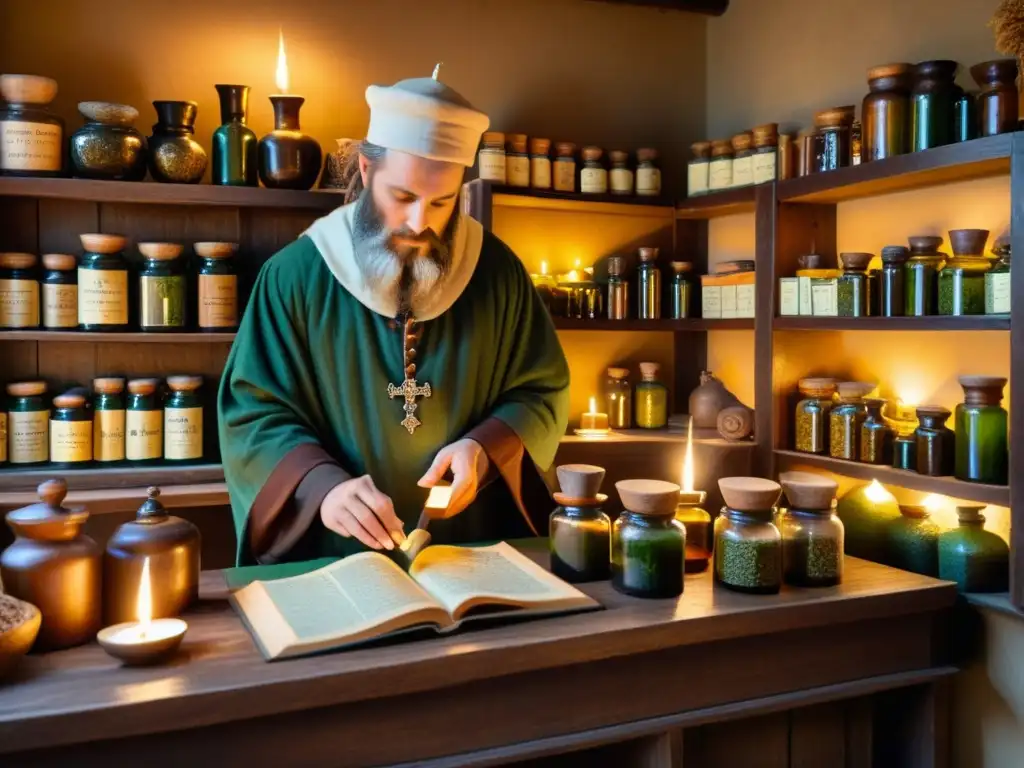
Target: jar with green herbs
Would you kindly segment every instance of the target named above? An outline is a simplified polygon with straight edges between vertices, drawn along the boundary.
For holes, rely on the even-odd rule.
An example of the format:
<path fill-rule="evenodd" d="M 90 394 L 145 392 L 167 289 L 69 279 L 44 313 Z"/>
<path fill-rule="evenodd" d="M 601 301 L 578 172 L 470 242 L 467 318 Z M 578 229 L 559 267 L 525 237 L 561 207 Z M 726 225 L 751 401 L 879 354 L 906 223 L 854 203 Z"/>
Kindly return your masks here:
<path fill-rule="evenodd" d="M 1009 314 L 1011 309 L 1010 279 L 1011 271 L 1011 247 L 1009 241 L 1005 239 L 998 240 L 992 251 L 997 260 L 990 270 L 985 273 L 985 314 Z"/>
<path fill-rule="evenodd" d="M 636 426 L 643 429 L 661 429 L 667 425 L 668 393 L 666 386 L 658 380 L 659 364 L 651 362 L 643 362 L 639 364 L 642 378 L 635 388 Z"/>
<path fill-rule="evenodd" d="M 882 410 L 887 401 L 880 399 L 865 399 L 865 404 L 867 411 L 860 433 L 859 460 L 864 463 L 887 465 L 891 465 L 893 452 L 893 431 L 883 417 Z"/>
<path fill-rule="evenodd" d="M 795 586 L 810 587 L 825 587 L 838 585 L 842 580 L 844 559 L 844 526 L 835 513 L 838 483 L 822 475 L 806 472 L 785 472 L 780 475 L 780 482 L 786 495 L 787 507 L 778 517 L 778 526 L 782 537 L 783 575 L 785 583 Z"/>
<path fill-rule="evenodd" d="M 949 409 L 939 406 L 926 405 L 917 407 L 919 425 L 915 431 L 916 445 L 917 470 L 919 474 L 931 476 L 949 476 L 953 474 L 955 463 L 955 433 L 945 425 L 952 413 Z"/>
<path fill-rule="evenodd" d="M 93 455 L 95 462 L 106 463 L 125 460 L 126 413 L 124 393 L 125 379 L 117 377 L 101 377 L 93 380 L 93 387 L 95 395 L 93 405 Z"/>
<path fill-rule="evenodd" d="M 843 271 L 837 282 L 837 297 L 838 315 L 842 317 L 865 317 L 869 315 L 872 298 L 871 283 L 867 270 L 874 254 L 857 252 L 840 253 L 839 258 Z"/>
<path fill-rule="evenodd" d="M 1003 377 L 983 376 L 960 376 L 959 382 L 964 391 L 964 402 L 957 405 L 955 412 L 955 476 L 959 480 L 1000 485 L 1006 485 L 1008 481 L 1008 414 L 1001 404 L 1007 379 Z"/>
<path fill-rule="evenodd" d="M 830 411 L 830 426 L 829 445 L 831 457 L 855 461 L 859 459 L 861 428 L 867 416 L 867 408 L 863 398 L 875 388 L 873 384 L 861 382 L 843 382 L 838 384 L 839 401 Z"/>
<path fill-rule="evenodd" d="M 70 254 L 51 253 L 43 255 L 42 260 L 45 270 L 41 286 L 42 292 L 42 319 L 44 328 L 48 330 L 66 330 L 78 328 L 78 291 L 76 267 L 77 263 L 75 257 Z"/>
<path fill-rule="evenodd" d="M 127 239 L 119 235 L 95 234 L 81 234 L 80 238 L 84 251 L 78 266 L 78 321 L 80 330 L 106 332 L 127 330 L 129 326 L 129 306 L 128 265 L 123 255 Z"/>
<path fill-rule="evenodd" d="M 93 457 L 93 419 L 87 407 L 85 396 L 77 393 L 67 393 L 53 398 L 53 408 L 50 419 L 50 459 L 53 463 L 67 467 L 79 466 L 90 462 Z"/>
<path fill-rule="evenodd" d="M 625 508 L 613 524 L 611 551 L 613 588 L 625 594 L 645 598 L 672 598 L 682 594 L 684 587 L 684 559 L 686 536 L 684 525 L 673 518 L 680 489 L 676 484 L 663 481 L 637 479 L 616 482 L 616 489 Z"/>
<path fill-rule="evenodd" d="M 138 248 L 144 259 L 144 263 L 139 275 L 139 327 L 144 332 L 161 332 L 180 331 L 186 326 L 185 276 L 179 260 L 183 247 L 176 243 L 152 242 L 138 243 Z"/>
<path fill-rule="evenodd" d="M 983 255 L 989 234 L 989 230 L 973 229 L 962 229 L 949 231 L 950 241 L 954 256 L 946 262 L 938 276 L 938 310 L 940 315 L 979 315 L 985 313 L 985 274 L 992 267 L 993 261 Z"/>
<path fill-rule="evenodd" d="M 959 591 L 964 593 L 985 592 L 1007 592 L 1009 585 L 1009 547 L 1000 536 L 984 529 L 985 519 L 982 506 L 969 505 L 956 507 L 960 527 L 942 532 L 938 539 L 938 563 L 940 579 L 956 582 Z"/>
<path fill-rule="evenodd" d="M 632 401 L 632 388 L 629 382 L 629 372 L 627 368 L 611 367 L 607 369 L 607 376 L 604 389 L 605 401 L 605 411 L 608 415 L 610 429 L 629 429 L 632 425 L 633 408 Z"/>
<path fill-rule="evenodd" d="M 914 66 L 914 82 L 911 95 L 911 151 L 915 152 L 953 143 L 954 105 L 957 95 L 955 80 L 958 67 L 957 62 L 948 60 L 923 61 Z"/>
<path fill-rule="evenodd" d="M 150 462 L 160 459 L 163 455 L 163 421 L 164 415 L 158 392 L 159 380 L 151 378 L 129 379 L 127 386 L 129 392 L 126 410 L 126 459 L 133 462 Z"/>
<path fill-rule="evenodd" d="M 37 257 L 32 253 L 0 253 L 0 329 L 28 329 L 37 328 L 40 323 L 40 303 L 39 299 L 40 287 L 37 271 Z"/>
<path fill-rule="evenodd" d="M 773 522 L 782 488 L 778 484 L 766 479 L 749 477 L 720 478 L 719 487 L 726 505 L 714 524 L 714 576 L 717 583 L 736 591 L 755 594 L 773 594 L 780 590 L 782 582 L 782 541 L 780 532 Z"/>
<path fill-rule="evenodd" d="M 7 459 L 11 465 L 29 465 L 45 463 L 49 460 L 49 424 L 50 410 L 47 398 L 47 384 L 43 381 L 25 381 L 6 384 L 7 401 Z"/>
<path fill-rule="evenodd" d="M 909 249 L 903 246 L 884 246 L 881 253 L 882 267 L 879 277 L 880 301 L 880 316 L 885 317 L 902 317 L 905 313 L 906 290 L 905 285 L 906 263 L 909 257 Z"/>
<path fill-rule="evenodd" d="M 549 528 L 550 567 L 553 574 L 571 583 L 605 580 L 610 577 L 611 520 L 602 510 L 602 506 L 607 500 L 607 496 L 599 492 L 605 473 L 604 468 L 582 464 L 559 465 L 556 469 L 561 491 L 552 495 L 559 506 L 550 515 Z"/>
<path fill-rule="evenodd" d="M 803 397 L 796 406 L 795 429 L 795 449 L 802 452 L 821 454 L 827 453 L 829 449 L 830 416 L 836 391 L 836 380 L 829 378 L 810 377 L 801 379 L 798 384 L 800 393 Z"/>
<path fill-rule="evenodd" d="M 943 238 L 938 236 L 913 236 L 909 238 L 910 255 L 905 268 L 905 303 L 904 308 L 906 316 L 926 316 L 936 314 L 938 303 L 938 274 L 945 264 L 947 256 L 937 251 L 943 242 Z"/>

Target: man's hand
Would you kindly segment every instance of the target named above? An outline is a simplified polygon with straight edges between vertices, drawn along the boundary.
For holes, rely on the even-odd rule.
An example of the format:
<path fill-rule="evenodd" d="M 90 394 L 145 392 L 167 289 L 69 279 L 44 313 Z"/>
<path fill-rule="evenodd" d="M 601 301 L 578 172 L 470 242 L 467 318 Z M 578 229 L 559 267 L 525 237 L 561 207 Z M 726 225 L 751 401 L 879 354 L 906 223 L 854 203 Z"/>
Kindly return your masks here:
<path fill-rule="evenodd" d="M 396 516 L 391 499 L 377 489 L 369 475 L 365 475 L 341 483 L 333 488 L 324 499 L 320 508 L 321 519 L 327 528 L 345 537 L 354 537 L 372 549 L 393 549 L 395 545 L 394 535 L 400 543 L 405 538 L 402 521 Z"/>
<path fill-rule="evenodd" d="M 444 476 L 446 471 L 450 469 L 453 476 L 451 500 L 442 517 L 447 518 L 458 514 L 472 503 L 489 468 L 489 459 L 481 445 L 474 440 L 467 438 L 452 443 L 439 451 L 427 472 L 418 482 L 418 486 L 429 488 L 435 486 Z"/>

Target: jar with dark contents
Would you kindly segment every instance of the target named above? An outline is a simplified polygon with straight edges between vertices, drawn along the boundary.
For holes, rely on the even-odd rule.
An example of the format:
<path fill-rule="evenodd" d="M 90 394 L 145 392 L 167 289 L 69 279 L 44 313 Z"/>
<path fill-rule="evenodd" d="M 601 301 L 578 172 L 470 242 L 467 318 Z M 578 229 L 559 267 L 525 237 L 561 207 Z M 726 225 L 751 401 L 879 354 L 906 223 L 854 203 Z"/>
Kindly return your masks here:
<path fill-rule="evenodd" d="M 42 316 L 44 329 L 52 330 L 72 330 L 78 327 L 78 288 L 75 256 L 68 254 L 50 253 L 42 257 L 45 272 L 42 282 Z"/>
<path fill-rule="evenodd" d="M 530 143 L 530 186 L 535 189 L 548 190 L 552 188 L 552 167 L 550 155 L 551 140 L 544 138 L 531 138 Z"/>
<path fill-rule="evenodd" d="M 954 102 L 957 97 L 955 78 L 959 64 L 949 59 L 919 62 L 914 68 L 913 75 L 911 129 L 911 150 L 916 152 L 953 143 L 954 111 Z"/>
<path fill-rule="evenodd" d="M 42 464 L 49 460 L 49 425 L 50 409 L 47 397 L 47 384 L 43 381 L 25 381 L 6 384 L 7 404 L 7 460 L 12 465 L 27 465 Z"/>
<path fill-rule="evenodd" d="M 753 160 L 753 184 L 761 184 L 775 181 L 778 175 L 778 123 L 770 123 L 754 127 L 753 132 L 754 155 Z"/>
<path fill-rule="evenodd" d="M 692 262 L 674 261 L 670 263 L 673 273 L 670 288 L 670 318 L 675 319 L 684 319 L 692 316 L 693 291 L 693 283 L 691 276 L 693 266 Z"/>
<path fill-rule="evenodd" d="M 786 494 L 787 508 L 778 515 L 778 525 L 782 539 L 783 561 L 783 579 L 786 584 L 803 587 L 822 587 L 835 586 L 842 581 L 844 558 L 845 529 L 836 512 L 836 492 L 838 488 L 836 481 L 815 473 L 803 472 L 785 472 L 780 475 L 780 482 Z"/>
<path fill-rule="evenodd" d="M 636 195 L 647 197 L 656 197 L 661 195 L 662 188 L 661 177 L 661 171 L 657 164 L 658 154 L 657 150 L 652 148 L 641 148 L 637 150 L 636 189 Z"/>
<path fill-rule="evenodd" d="M 909 237 L 910 255 L 905 268 L 905 304 L 904 308 L 906 316 L 926 316 L 936 314 L 938 302 L 938 273 L 944 266 L 947 256 L 937 250 L 943 244 L 943 238 L 939 236 L 922 235 Z"/>
<path fill-rule="evenodd" d="M 193 248 L 200 260 L 198 271 L 198 325 L 201 332 L 227 332 L 237 329 L 239 316 L 238 279 L 233 259 L 239 244 L 231 242 L 206 241 L 194 243 Z"/>
<path fill-rule="evenodd" d="M 553 169 L 555 191 L 572 193 L 576 191 L 576 175 L 575 144 L 567 142 L 561 142 L 556 145 L 556 156 Z"/>
<path fill-rule="evenodd" d="M 525 188 L 530 186 L 530 157 L 528 151 L 528 137 L 524 134 L 509 134 L 506 152 L 506 184 L 513 187 Z"/>
<path fill-rule="evenodd" d="M 199 460 L 203 458 L 204 434 L 203 404 L 198 391 L 202 384 L 202 376 L 179 375 L 167 377 L 167 384 L 170 392 L 164 406 L 164 459 L 171 461 L 184 461 Z"/>
<path fill-rule="evenodd" d="M 851 129 L 851 165 L 854 166 L 860 165 L 862 161 L 862 127 L 860 121 L 855 120 L 852 124 Z"/>
<path fill-rule="evenodd" d="M 836 382 L 833 378 L 809 377 L 798 381 L 799 392 L 803 396 L 796 406 L 795 429 L 795 450 L 807 453 L 824 454 L 828 452 L 829 444 L 830 416 L 836 390 Z"/>
<path fill-rule="evenodd" d="M 733 184 L 733 150 L 731 140 L 717 140 L 712 142 L 711 151 L 711 158 L 709 166 L 709 184 L 708 188 L 711 193 L 731 188 Z"/>
<path fill-rule="evenodd" d="M 869 93 L 865 96 L 862 106 L 862 152 L 863 162 L 870 162 L 903 154 L 909 151 L 910 107 L 910 96 L 912 65 L 908 63 L 895 63 L 874 67 L 868 70 Z"/>
<path fill-rule="evenodd" d="M 830 411 L 830 436 L 829 441 L 830 455 L 834 458 L 856 461 L 859 457 L 859 448 L 861 428 L 867 416 L 867 408 L 863 398 L 875 388 L 873 384 L 861 382 L 842 382 L 838 384 L 839 401 Z"/>
<path fill-rule="evenodd" d="M 882 268 L 879 279 L 880 297 L 880 315 L 884 317 L 903 317 L 906 296 L 905 281 L 905 265 L 909 255 L 909 249 L 903 246 L 885 246 L 881 252 Z"/>
<path fill-rule="evenodd" d="M 852 154 L 851 143 L 851 132 L 855 110 L 854 106 L 843 106 L 821 111 L 815 114 L 815 124 L 817 131 L 816 147 L 818 160 L 816 168 L 818 172 L 832 171 L 842 167 L 848 167 L 851 163 Z"/>
<path fill-rule="evenodd" d="M 76 393 L 67 393 L 53 398 L 53 408 L 50 419 L 50 462 L 65 467 L 74 467 L 90 463 L 93 457 L 93 419 L 86 405 L 86 396 Z"/>
<path fill-rule="evenodd" d="M 584 194 L 604 194 L 608 192 L 608 173 L 602 161 L 603 151 L 600 147 L 590 146 L 583 148 L 581 153 L 584 163 L 580 173 L 580 191 Z"/>
<path fill-rule="evenodd" d="M 608 498 L 599 490 L 605 474 L 604 468 L 583 464 L 571 464 L 557 467 L 556 472 L 559 479 L 560 491 L 552 495 L 558 506 L 550 515 L 549 530 L 550 567 L 553 574 L 571 583 L 605 580 L 609 578 L 611 569 L 611 521 L 601 508 Z"/>
<path fill-rule="evenodd" d="M 616 489 L 625 508 L 613 525 L 611 550 L 612 570 L 612 585 L 619 592 L 640 598 L 670 598 L 679 596 L 684 591 L 685 547 L 686 532 L 683 525 L 674 518 L 679 491 L 679 485 L 657 480 L 624 480 L 616 483 Z"/>
<path fill-rule="evenodd" d="M 978 101 L 980 136 L 988 136 L 1016 131 L 1018 127 L 1019 96 L 1017 82 L 1019 68 L 1017 59 L 1010 58 L 979 63 L 971 67 L 971 75 L 981 89 Z"/>
<path fill-rule="evenodd" d="M 797 137 L 795 150 L 796 158 L 796 172 L 798 177 L 803 177 L 818 172 L 818 134 L 816 128 L 801 129 Z"/>
<path fill-rule="evenodd" d="M 956 84 L 953 111 L 953 143 L 969 141 L 978 137 L 978 97 L 976 93 L 964 91 L 960 86 Z"/>
<path fill-rule="evenodd" d="M 985 274 L 993 265 L 993 260 L 983 256 L 990 231 L 979 229 L 962 229 L 949 231 L 950 241 L 954 256 L 945 263 L 938 276 L 938 314 L 943 315 L 979 315 L 985 313 Z"/>
<path fill-rule="evenodd" d="M 754 177 L 753 168 L 754 164 L 753 135 L 749 132 L 743 132 L 734 136 L 731 141 L 733 153 L 732 187 L 736 188 L 754 185 Z"/>
<path fill-rule="evenodd" d="M 64 121 L 47 108 L 58 93 L 58 83 L 51 78 L 33 75 L 4 75 L 0 82 L 0 124 L 3 128 L 4 145 L 0 154 L 0 176 L 20 176 L 53 177 L 64 175 L 66 151 Z"/>
<path fill-rule="evenodd" d="M 119 235 L 89 233 L 80 235 L 84 251 L 78 266 L 78 317 L 80 330 L 107 332 L 128 330 L 129 325 L 129 268 L 123 253 L 127 238 Z"/>
<path fill-rule="evenodd" d="M 945 425 L 953 412 L 944 407 L 927 405 L 916 408 L 919 424 L 915 431 L 917 468 L 919 474 L 930 476 L 949 476 L 953 474 L 955 463 L 955 434 Z"/>
<path fill-rule="evenodd" d="M 859 460 L 864 463 L 883 465 L 887 466 L 891 465 L 893 458 L 893 443 L 894 435 L 893 430 L 883 418 L 882 409 L 887 401 L 880 399 L 865 399 L 865 405 L 867 413 L 860 430 Z"/>
<path fill-rule="evenodd" d="M 37 257 L 32 253 L 0 253 L 0 329 L 27 329 L 38 328 L 40 321 L 40 285 L 37 270 Z"/>

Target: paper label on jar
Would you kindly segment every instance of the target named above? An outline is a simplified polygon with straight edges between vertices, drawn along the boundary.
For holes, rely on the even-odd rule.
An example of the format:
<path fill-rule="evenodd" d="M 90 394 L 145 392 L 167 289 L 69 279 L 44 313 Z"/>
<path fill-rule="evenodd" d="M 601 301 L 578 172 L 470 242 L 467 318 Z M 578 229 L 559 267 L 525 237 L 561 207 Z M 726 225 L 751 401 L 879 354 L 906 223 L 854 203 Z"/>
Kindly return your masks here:
<path fill-rule="evenodd" d="M 610 183 L 611 191 L 618 194 L 628 194 L 632 195 L 634 193 L 633 174 L 629 169 L 619 168 L 615 168 L 610 171 Z"/>
<path fill-rule="evenodd" d="M 733 285 L 721 286 L 721 317 L 724 319 L 732 319 L 738 317 L 737 310 L 737 286 Z"/>
<path fill-rule="evenodd" d="M 16 171 L 61 171 L 63 139 L 62 130 L 59 125 L 11 120 L 2 120 L 0 124 L 0 169 Z"/>
<path fill-rule="evenodd" d="M 799 278 L 793 277 L 784 277 L 779 279 L 779 316 L 796 316 L 800 314 L 799 301 Z"/>
<path fill-rule="evenodd" d="M 636 174 L 636 194 L 646 196 L 656 196 L 661 194 L 661 170 L 655 167 L 638 167 Z"/>
<path fill-rule="evenodd" d="M 1010 282 L 1010 273 L 995 273 L 985 275 L 986 285 L 986 314 L 1007 314 L 1011 312 Z"/>
<path fill-rule="evenodd" d="M 238 304 L 237 275 L 199 275 L 199 326 L 204 328 L 233 327 L 238 324 Z"/>
<path fill-rule="evenodd" d="M 130 461 L 141 461 L 161 458 L 163 450 L 163 421 L 164 415 L 162 410 L 128 410 L 126 414 L 126 458 Z"/>
<path fill-rule="evenodd" d="M 78 270 L 79 300 L 79 323 L 89 325 L 126 325 L 128 321 L 128 272 L 124 270 L 105 270 L 80 268 Z"/>
<path fill-rule="evenodd" d="M 734 158 L 732 166 L 732 187 L 738 187 L 749 186 L 754 183 L 753 166 L 753 156 L 739 158 Z"/>
<path fill-rule="evenodd" d="M 15 328 L 38 327 L 40 322 L 39 285 L 36 280 L 14 279 L 0 279 L 0 327 Z"/>
<path fill-rule="evenodd" d="M 0 412 L 0 464 L 7 462 L 7 443 L 8 439 L 7 430 L 7 414 L 4 412 Z"/>
<path fill-rule="evenodd" d="M 43 325 L 47 328 L 75 328 L 78 323 L 78 285 L 52 284 L 44 283 L 42 287 L 43 295 Z"/>
<path fill-rule="evenodd" d="M 710 164 L 706 162 L 690 163 L 688 166 L 688 196 L 693 196 L 707 193 L 709 186 L 709 172 Z"/>
<path fill-rule="evenodd" d="M 87 462 L 92 459 L 93 439 L 93 421 L 66 421 L 50 420 L 50 461 L 66 463 L 75 462 Z"/>
<path fill-rule="evenodd" d="M 506 161 L 506 180 L 508 185 L 518 187 L 528 187 L 530 184 L 530 160 L 528 156 L 524 155 L 518 156 L 507 156 Z"/>
<path fill-rule="evenodd" d="M 777 154 L 774 150 L 770 152 L 756 153 L 753 157 L 753 180 L 755 184 L 767 183 L 775 180 L 777 173 Z"/>
<path fill-rule="evenodd" d="M 556 191 L 575 192 L 575 161 L 559 161 L 554 161 L 554 187 Z"/>
<path fill-rule="evenodd" d="M 539 189 L 550 189 L 552 185 L 551 162 L 548 157 L 533 157 L 531 160 L 531 187 Z"/>
<path fill-rule="evenodd" d="M 812 302 L 812 315 L 817 316 L 838 316 L 837 293 L 837 281 L 833 279 L 813 279 L 811 284 Z"/>
<path fill-rule="evenodd" d="M 722 317 L 722 286 L 704 286 L 701 291 L 702 301 L 702 318 L 719 319 Z"/>
<path fill-rule="evenodd" d="M 718 158 L 712 160 L 709 164 L 709 190 L 714 191 L 726 189 L 733 186 L 733 162 L 732 158 Z"/>
<path fill-rule="evenodd" d="M 124 410 L 94 410 L 93 437 L 93 456 L 96 462 L 119 461 L 125 459 L 126 414 Z"/>
<path fill-rule="evenodd" d="M 813 307 L 811 287 L 811 278 L 803 276 L 796 278 L 799 282 L 799 314 L 808 316 L 813 315 Z"/>
<path fill-rule="evenodd" d="M 607 171 L 603 168 L 588 168 L 584 167 L 581 171 L 580 184 L 582 193 L 593 194 L 599 194 L 606 193 L 608 184 Z"/>
<path fill-rule="evenodd" d="M 166 408 L 164 412 L 164 458 L 174 460 L 198 459 L 202 457 L 203 441 L 203 410 L 201 406 L 192 408 Z"/>
<path fill-rule="evenodd" d="M 49 410 L 23 412 L 11 411 L 8 415 L 8 461 L 13 464 L 46 462 L 49 456 Z"/>
<path fill-rule="evenodd" d="M 755 286 L 751 284 L 749 285 L 736 285 L 736 317 L 741 318 L 754 318 L 755 314 Z"/>
<path fill-rule="evenodd" d="M 140 325 L 144 327 L 183 327 L 185 323 L 184 313 L 185 295 L 185 281 L 182 275 L 173 276 L 153 277 L 148 276 L 139 278 Z"/>
<path fill-rule="evenodd" d="M 478 157 L 479 178 L 499 184 L 505 184 L 506 180 L 506 156 L 504 152 L 499 150 L 480 149 Z"/>

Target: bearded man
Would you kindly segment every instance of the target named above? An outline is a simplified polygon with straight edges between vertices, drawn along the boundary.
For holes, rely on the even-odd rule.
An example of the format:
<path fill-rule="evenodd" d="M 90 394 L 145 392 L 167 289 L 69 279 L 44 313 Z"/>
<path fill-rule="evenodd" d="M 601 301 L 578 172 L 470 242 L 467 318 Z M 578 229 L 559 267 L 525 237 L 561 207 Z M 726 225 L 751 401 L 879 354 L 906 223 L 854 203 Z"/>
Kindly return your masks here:
<path fill-rule="evenodd" d="M 405 80 L 390 87 L 369 86 L 365 95 L 372 114 L 366 140 L 352 158 L 351 202 L 313 223 L 298 239 L 273 256 L 260 271 L 223 374 L 218 395 L 220 448 L 238 537 L 238 564 L 282 562 L 394 547 L 417 522 L 430 488 L 450 475 L 453 498 L 443 518 L 429 524 L 435 544 L 492 540 L 545 532 L 551 499 L 538 471 L 550 466 L 567 421 L 569 372 L 554 327 L 523 266 L 507 246 L 460 210 L 460 190 L 489 119 L 452 89 L 437 81 L 436 77 Z"/>

